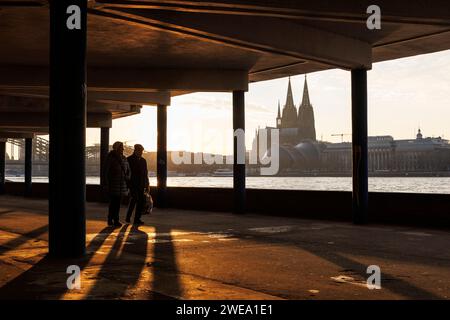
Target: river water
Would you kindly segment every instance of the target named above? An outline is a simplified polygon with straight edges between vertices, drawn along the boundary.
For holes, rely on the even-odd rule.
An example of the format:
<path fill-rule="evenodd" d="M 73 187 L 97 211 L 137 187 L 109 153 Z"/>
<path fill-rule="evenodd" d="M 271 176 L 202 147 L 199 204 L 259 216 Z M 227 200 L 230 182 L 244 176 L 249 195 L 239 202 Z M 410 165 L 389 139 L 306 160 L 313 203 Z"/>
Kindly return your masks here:
<path fill-rule="evenodd" d="M 274 189 L 309 190 L 322 190 L 351 191 L 351 177 L 247 177 L 246 182 L 247 188 Z M 396 192 L 419 193 L 441 193 L 450 194 L 450 177 L 371 177 L 369 180 L 369 191 L 378 192 Z M 232 177 L 168 177 L 167 186 L 194 187 L 208 187 L 231 188 L 233 183 Z M 87 184 L 99 184 L 99 177 L 87 177 Z M 48 177 L 33 177 L 33 182 L 48 182 Z M 6 177 L 7 180 L 20 182 L 25 179 L 22 177 Z M 156 186 L 156 178 L 151 176 L 150 181 L 151 185 Z"/>

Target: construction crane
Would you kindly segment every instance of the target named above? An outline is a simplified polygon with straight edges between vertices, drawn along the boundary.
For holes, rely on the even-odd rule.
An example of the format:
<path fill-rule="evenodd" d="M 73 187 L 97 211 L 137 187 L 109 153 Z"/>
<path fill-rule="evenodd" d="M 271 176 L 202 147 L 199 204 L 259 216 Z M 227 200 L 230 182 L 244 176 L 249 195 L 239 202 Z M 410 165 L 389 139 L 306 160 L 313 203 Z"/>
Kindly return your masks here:
<path fill-rule="evenodd" d="M 341 144 L 343 141 L 343 137 L 346 136 L 351 136 L 351 134 L 340 133 L 338 134 L 331 134 L 331 136 L 340 136 L 341 138 Z"/>

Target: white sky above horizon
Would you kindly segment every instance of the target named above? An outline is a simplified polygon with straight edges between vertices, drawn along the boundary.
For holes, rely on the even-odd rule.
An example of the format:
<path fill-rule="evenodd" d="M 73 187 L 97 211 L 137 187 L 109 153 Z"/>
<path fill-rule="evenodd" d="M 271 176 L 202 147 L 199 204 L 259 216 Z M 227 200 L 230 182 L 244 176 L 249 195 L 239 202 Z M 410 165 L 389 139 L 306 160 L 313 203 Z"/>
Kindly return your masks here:
<path fill-rule="evenodd" d="M 372 70 L 368 72 L 368 135 L 391 135 L 396 139 L 407 139 L 414 138 L 419 125 L 424 136 L 442 136 L 450 139 L 450 50 L 374 64 Z M 172 104 L 168 108 L 168 150 L 199 151 L 226 154 L 232 154 L 232 93 L 195 93 L 172 98 Z M 350 72 L 336 69 L 308 74 L 308 84 L 311 102 L 314 109 L 317 138 L 332 142 L 340 142 L 342 137 L 331 134 L 351 134 L 351 99 Z M 278 99 L 284 105 L 286 97 L 288 78 L 282 78 L 248 85 L 250 90 L 245 94 L 246 104 L 246 143 L 249 150 L 257 127 L 274 126 L 277 112 Z M 118 140 L 131 144 L 142 143 L 147 150 L 156 151 L 156 107 L 144 106 L 141 114 L 113 121 L 113 127 L 110 133 L 111 143 Z M 291 77 L 294 100 L 297 108 L 302 98 L 304 75 Z M 100 135 L 99 129 L 87 129 L 87 145 L 98 143 Z M 346 135 L 343 140 L 350 141 L 351 136 Z"/>

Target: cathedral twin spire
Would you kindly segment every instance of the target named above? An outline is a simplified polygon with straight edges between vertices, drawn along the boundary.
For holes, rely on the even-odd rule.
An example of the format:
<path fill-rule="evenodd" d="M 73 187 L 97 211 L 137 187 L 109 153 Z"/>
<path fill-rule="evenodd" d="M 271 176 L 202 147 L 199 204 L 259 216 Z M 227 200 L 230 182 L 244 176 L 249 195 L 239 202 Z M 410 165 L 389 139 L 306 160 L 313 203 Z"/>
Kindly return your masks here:
<path fill-rule="evenodd" d="M 298 138 L 302 140 L 305 139 L 316 140 L 315 126 L 314 122 L 314 112 L 310 101 L 308 88 L 306 74 L 305 76 L 302 101 L 297 111 L 294 103 L 290 79 L 289 80 L 285 106 L 284 106 L 281 118 L 280 117 L 280 106 L 278 105 L 277 127 L 282 128 L 297 128 Z"/>
<path fill-rule="evenodd" d="M 301 106 L 310 106 L 311 104 L 310 105 L 309 93 L 308 88 L 306 75 L 305 74 L 304 87 L 303 92 L 303 96 L 301 104 Z"/>
<path fill-rule="evenodd" d="M 293 107 L 295 108 L 292 91 L 290 78 L 289 76 L 288 88 L 287 92 L 285 108 L 288 107 Z"/>
<path fill-rule="evenodd" d="M 289 128 L 296 127 L 297 119 L 297 110 L 294 103 L 291 85 L 290 78 L 289 78 L 287 94 L 286 98 L 286 102 L 283 108 L 281 120 L 281 127 L 285 128 Z"/>

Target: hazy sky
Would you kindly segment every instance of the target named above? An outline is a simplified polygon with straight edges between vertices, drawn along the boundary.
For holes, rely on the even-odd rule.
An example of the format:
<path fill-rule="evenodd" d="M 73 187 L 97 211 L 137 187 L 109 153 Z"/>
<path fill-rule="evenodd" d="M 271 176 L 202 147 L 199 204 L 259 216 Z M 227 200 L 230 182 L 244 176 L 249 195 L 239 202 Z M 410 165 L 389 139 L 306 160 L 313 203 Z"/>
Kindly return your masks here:
<path fill-rule="evenodd" d="M 425 136 L 443 136 L 450 139 L 450 50 L 446 51 L 374 64 L 372 70 L 368 72 L 368 81 L 369 135 L 391 135 L 396 139 L 413 138 L 419 126 Z M 188 150 L 230 154 L 232 150 L 232 93 L 196 93 L 173 98 L 172 104 L 168 109 L 168 150 Z M 340 143 L 341 137 L 332 137 L 331 134 L 351 134 L 351 101 L 350 72 L 341 70 L 332 70 L 308 74 L 308 83 L 311 102 L 314 108 L 317 138 Z M 286 95 L 288 77 L 249 85 L 249 90 L 246 94 L 246 133 L 247 149 L 250 149 L 256 127 L 275 126 L 278 99 L 284 106 Z M 147 150 L 156 150 L 156 107 L 144 106 L 139 115 L 113 121 L 113 127 L 111 131 L 111 143 L 117 140 L 125 141 L 129 144 L 142 143 Z M 294 100 L 297 108 L 302 98 L 304 75 L 291 77 Z M 87 144 L 99 143 L 99 129 L 88 129 Z M 345 136 L 344 140 L 350 141 L 351 136 Z"/>

